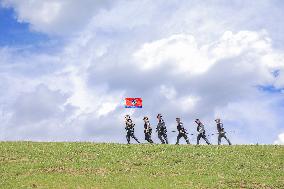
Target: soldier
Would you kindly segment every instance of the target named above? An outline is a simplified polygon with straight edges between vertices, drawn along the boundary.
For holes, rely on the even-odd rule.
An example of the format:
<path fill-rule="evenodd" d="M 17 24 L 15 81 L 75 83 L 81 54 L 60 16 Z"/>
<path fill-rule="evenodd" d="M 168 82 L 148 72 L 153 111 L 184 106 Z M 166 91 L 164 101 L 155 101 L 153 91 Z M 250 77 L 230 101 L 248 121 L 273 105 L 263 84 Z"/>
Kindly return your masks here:
<path fill-rule="evenodd" d="M 208 145 L 210 145 L 210 143 L 207 138 L 205 134 L 205 131 L 204 126 L 199 119 L 196 119 L 195 121 L 197 125 L 197 132 L 199 133 L 197 137 L 197 145 L 199 145 L 200 138 L 203 138 Z"/>
<path fill-rule="evenodd" d="M 162 144 L 166 144 L 164 143 L 168 144 L 167 133 L 167 131 L 164 120 L 162 119 L 162 115 L 160 114 L 157 115 L 158 122 L 157 129 L 156 127 L 156 132 L 158 132 L 158 138 L 161 140 Z"/>
<path fill-rule="evenodd" d="M 135 138 L 134 131 L 134 127 L 135 125 L 132 121 L 132 120 L 129 115 L 126 115 L 125 118 L 125 122 L 126 126 L 125 128 L 127 132 L 126 137 L 128 144 L 130 144 L 130 137 L 131 137 L 137 141 L 139 143 L 140 143 L 136 137 Z"/>
<path fill-rule="evenodd" d="M 184 137 L 184 140 L 185 138 L 187 144 L 190 144 L 190 142 L 189 142 L 186 130 L 183 126 L 183 124 L 180 120 L 180 118 L 176 118 L 177 124 L 177 129 L 179 133 L 177 137 L 176 145 L 177 144 L 178 146 L 180 138 L 183 137 Z"/>
<path fill-rule="evenodd" d="M 145 139 L 147 141 L 150 143 L 154 143 L 153 142 L 151 138 L 152 130 L 148 117 L 144 117 L 143 119 L 144 123 L 144 127 Z"/>
<path fill-rule="evenodd" d="M 221 138 L 224 137 L 227 141 L 229 144 L 230 146 L 231 144 L 230 140 L 226 137 L 225 133 L 227 132 L 224 131 L 223 122 L 222 124 L 220 118 L 216 119 L 215 121 L 217 125 L 218 137 L 218 145 L 222 144 L 221 143 Z"/>

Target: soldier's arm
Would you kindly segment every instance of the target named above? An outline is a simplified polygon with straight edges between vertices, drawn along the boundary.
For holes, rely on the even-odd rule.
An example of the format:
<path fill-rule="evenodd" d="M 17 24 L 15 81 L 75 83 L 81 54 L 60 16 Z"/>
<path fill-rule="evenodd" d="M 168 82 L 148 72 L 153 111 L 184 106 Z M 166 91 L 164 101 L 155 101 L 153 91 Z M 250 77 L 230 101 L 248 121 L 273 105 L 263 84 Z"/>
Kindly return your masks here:
<path fill-rule="evenodd" d="M 204 126 L 205 125 L 201 125 L 201 127 L 199 133 L 203 133 L 205 131 Z"/>
<path fill-rule="evenodd" d="M 148 131 L 148 124 L 146 128 L 144 128 L 145 133 L 149 132 Z"/>
<path fill-rule="evenodd" d="M 148 122 L 146 132 L 148 133 L 150 129 L 150 124 Z"/>
<path fill-rule="evenodd" d="M 125 121 L 125 129 L 129 128 L 128 127 L 128 123 L 129 122 Z"/>
<path fill-rule="evenodd" d="M 178 130 L 179 132 L 179 133 L 183 134 L 184 132 L 183 128 L 184 129 L 181 125 Z"/>
<path fill-rule="evenodd" d="M 183 135 L 185 132 L 185 130 L 183 126 L 183 123 L 180 123 L 180 131 Z"/>
<path fill-rule="evenodd" d="M 221 133 L 224 133 L 224 130 L 223 123 L 220 123 L 220 129 Z"/>
<path fill-rule="evenodd" d="M 130 125 L 133 124 L 129 121 L 127 120 L 125 121 L 126 125 Z"/>
<path fill-rule="evenodd" d="M 158 122 L 156 129 L 156 133 L 157 132 L 160 130 L 160 126 Z"/>

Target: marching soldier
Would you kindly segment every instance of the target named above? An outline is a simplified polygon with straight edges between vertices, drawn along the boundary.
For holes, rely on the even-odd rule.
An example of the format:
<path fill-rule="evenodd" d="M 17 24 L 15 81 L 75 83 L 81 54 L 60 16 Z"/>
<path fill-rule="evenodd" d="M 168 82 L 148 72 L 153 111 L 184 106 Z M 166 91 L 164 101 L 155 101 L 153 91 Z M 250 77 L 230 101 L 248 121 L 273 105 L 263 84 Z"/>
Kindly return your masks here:
<path fill-rule="evenodd" d="M 139 143 L 140 143 L 136 137 L 135 138 L 134 131 L 134 127 L 135 125 L 132 121 L 132 120 L 129 115 L 126 115 L 125 118 L 125 122 L 126 126 L 125 128 L 127 132 L 126 137 L 128 144 L 130 144 L 130 137 L 131 137 L 137 141 Z"/>
<path fill-rule="evenodd" d="M 187 144 L 190 144 L 190 142 L 189 142 L 186 130 L 183 126 L 183 124 L 180 120 L 180 118 L 176 118 L 177 124 L 177 129 L 179 133 L 178 134 L 176 143 L 178 146 L 180 138 L 183 137 L 184 137 L 184 140 L 185 138 Z"/>
<path fill-rule="evenodd" d="M 150 143 L 154 143 L 153 142 L 151 138 L 152 130 L 148 117 L 144 117 L 143 119 L 144 123 L 144 127 L 145 139 L 147 141 Z"/>
<path fill-rule="evenodd" d="M 162 115 L 160 114 L 157 115 L 158 122 L 157 129 L 156 127 L 156 132 L 158 132 L 158 138 L 161 140 L 162 144 L 166 144 L 164 143 L 168 144 L 167 133 L 167 131 L 164 120 L 162 119 Z"/>
<path fill-rule="evenodd" d="M 199 119 L 196 119 L 195 122 L 197 125 L 197 132 L 199 133 L 197 137 L 197 145 L 199 145 L 200 138 L 203 138 L 208 145 L 210 145 L 210 143 L 207 138 L 205 134 L 205 131 L 204 126 Z"/>
<path fill-rule="evenodd" d="M 227 133 L 224 131 L 223 122 L 222 124 L 220 118 L 217 119 L 215 121 L 217 125 L 218 137 L 218 145 L 222 144 L 221 143 L 221 139 L 222 137 L 226 139 L 229 145 L 231 145 L 231 142 L 230 141 L 225 134 Z"/>

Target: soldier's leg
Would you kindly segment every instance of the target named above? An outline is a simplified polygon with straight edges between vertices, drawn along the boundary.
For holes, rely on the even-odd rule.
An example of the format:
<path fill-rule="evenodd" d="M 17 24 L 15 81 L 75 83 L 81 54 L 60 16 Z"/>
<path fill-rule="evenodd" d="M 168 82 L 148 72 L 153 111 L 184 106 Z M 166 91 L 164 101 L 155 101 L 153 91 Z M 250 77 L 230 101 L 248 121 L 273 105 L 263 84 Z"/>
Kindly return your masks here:
<path fill-rule="evenodd" d="M 145 133 L 145 140 L 149 142 L 149 134 L 147 133 Z"/>
<path fill-rule="evenodd" d="M 206 136 L 207 135 L 202 135 L 202 137 L 209 146 L 210 144 L 210 143 Z"/>
<path fill-rule="evenodd" d="M 198 134 L 197 139 L 197 145 L 199 145 L 200 137 L 201 139 L 201 134 Z"/>
<path fill-rule="evenodd" d="M 227 141 L 229 145 L 232 145 L 230 141 L 225 134 L 224 137 Z"/>
<path fill-rule="evenodd" d="M 131 137 L 137 141 L 137 143 L 140 143 L 138 139 L 135 137 L 134 133 L 132 133 Z"/>
<path fill-rule="evenodd" d="M 180 141 L 181 136 L 182 135 L 178 134 L 176 142 L 176 144 L 179 144 L 179 139 Z"/>
<path fill-rule="evenodd" d="M 165 133 L 163 133 L 164 141 L 165 139 L 166 144 L 168 144 L 167 134 Z"/>
<path fill-rule="evenodd" d="M 130 143 L 130 134 L 128 132 L 126 136 L 127 142 L 129 145 Z"/>
<path fill-rule="evenodd" d="M 186 141 L 187 144 L 191 144 L 190 143 L 188 139 L 188 137 L 185 133 L 183 136 Z"/>
<path fill-rule="evenodd" d="M 146 139 L 149 143 L 153 143 L 152 138 L 151 140 L 151 136 L 148 132 L 147 134 L 144 135 L 146 135 Z"/>
<path fill-rule="evenodd" d="M 222 144 L 221 143 L 221 140 L 222 136 L 220 133 L 218 136 L 218 145 Z"/>
<path fill-rule="evenodd" d="M 151 136 L 152 133 L 150 133 L 148 134 L 149 138 L 149 142 L 152 143 L 153 143 L 153 139 L 152 141 Z"/>
<path fill-rule="evenodd" d="M 158 134 L 158 138 L 159 138 L 162 144 L 166 143 L 165 142 L 163 138 L 162 137 L 162 133 L 159 132 Z"/>

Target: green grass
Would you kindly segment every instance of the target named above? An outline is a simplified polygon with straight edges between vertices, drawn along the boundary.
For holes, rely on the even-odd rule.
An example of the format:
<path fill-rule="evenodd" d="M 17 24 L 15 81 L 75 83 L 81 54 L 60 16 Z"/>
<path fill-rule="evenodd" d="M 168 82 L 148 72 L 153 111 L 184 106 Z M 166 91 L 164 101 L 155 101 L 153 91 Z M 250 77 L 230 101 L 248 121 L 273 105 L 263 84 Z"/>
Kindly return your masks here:
<path fill-rule="evenodd" d="M 151 145 L 144 144 L 140 145 L 107 144 L 85 143 L 47 143 L 25 142 L 0 142 L 0 188 L 7 188 L 250 188 L 284 188 L 284 147 L 271 145 L 263 146 L 223 146 Z"/>

